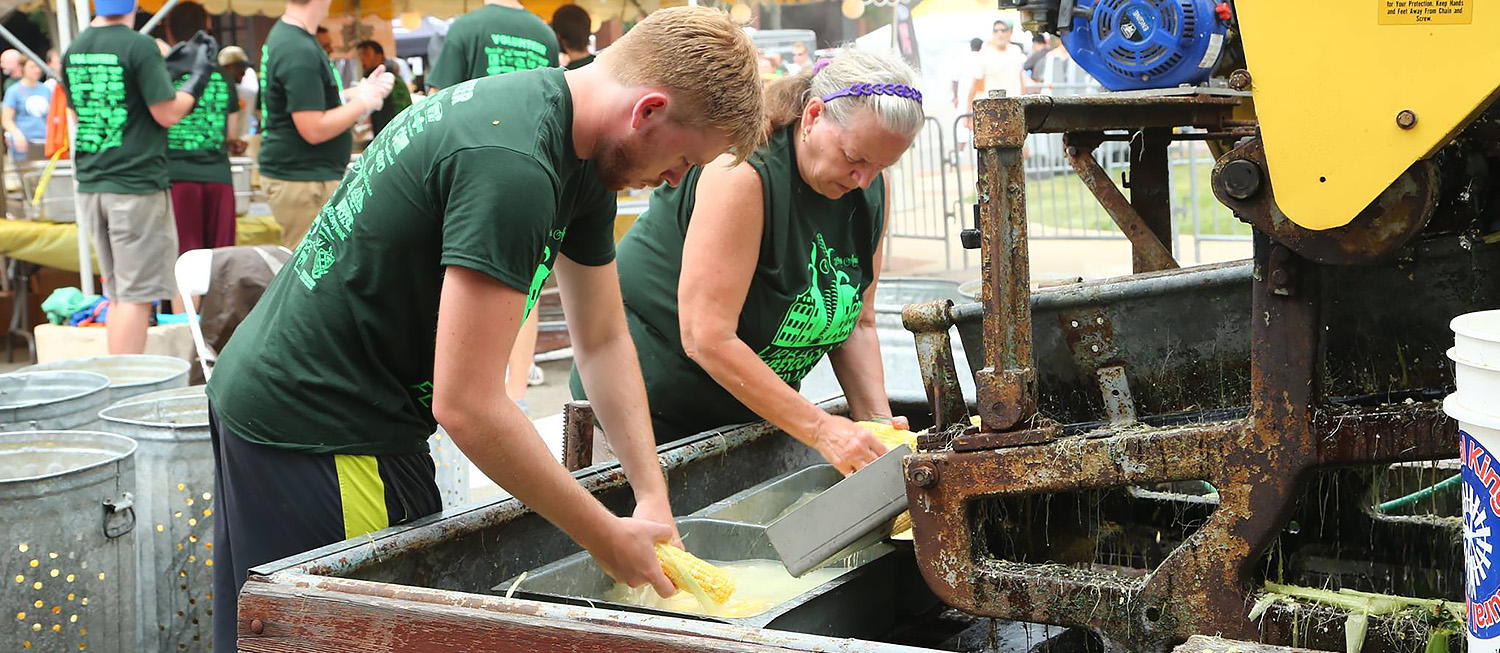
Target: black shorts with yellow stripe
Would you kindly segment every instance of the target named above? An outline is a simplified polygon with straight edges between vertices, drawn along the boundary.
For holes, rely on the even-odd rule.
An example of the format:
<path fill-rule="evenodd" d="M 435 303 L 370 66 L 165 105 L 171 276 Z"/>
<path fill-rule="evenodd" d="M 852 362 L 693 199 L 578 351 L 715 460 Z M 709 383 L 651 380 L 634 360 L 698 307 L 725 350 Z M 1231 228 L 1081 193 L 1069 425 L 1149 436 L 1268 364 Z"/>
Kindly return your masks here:
<path fill-rule="evenodd" d="M 237 596 L 251 568 L 438 512 L 441 508 L 433 461 L 428 453 L 372 456 L 304 453 L 251 443 L 234 434 L 210 407 L 210 422 L 216 462 L 216 491 L 214 495 L 214 651 L 236 651 Z"/>

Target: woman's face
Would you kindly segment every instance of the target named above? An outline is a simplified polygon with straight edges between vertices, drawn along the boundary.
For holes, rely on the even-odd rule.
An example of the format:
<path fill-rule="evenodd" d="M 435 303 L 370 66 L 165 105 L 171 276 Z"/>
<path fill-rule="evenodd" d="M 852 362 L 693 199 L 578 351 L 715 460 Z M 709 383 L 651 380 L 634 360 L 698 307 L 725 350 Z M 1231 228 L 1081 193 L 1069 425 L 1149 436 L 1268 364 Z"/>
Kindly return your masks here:
<path fill-rule="evenodd" d="M 42 71 L 39 65 L 34 61 L 28 58 L 24 62 L 22 70 L 23 78 L 29 81 L 39 81 L 42 75 Z"/>
<path fill-rule="evenodd" d="M 814 99 L 805 107 L 799 128 L 800 133 L 793 135 L 801 141 L 798 151 L 798 166 L 804 180 L 818 193 L 831 199 L 838 199 L 852 190 L 867 188 L 882 171 L 897 162 L 914 140 L 915 134 L 899 134 L 883 127 L 873 113 L 867 109 L 857 112 L 847 126 L 841 127 L 829 118 L 822 100 Z"/>

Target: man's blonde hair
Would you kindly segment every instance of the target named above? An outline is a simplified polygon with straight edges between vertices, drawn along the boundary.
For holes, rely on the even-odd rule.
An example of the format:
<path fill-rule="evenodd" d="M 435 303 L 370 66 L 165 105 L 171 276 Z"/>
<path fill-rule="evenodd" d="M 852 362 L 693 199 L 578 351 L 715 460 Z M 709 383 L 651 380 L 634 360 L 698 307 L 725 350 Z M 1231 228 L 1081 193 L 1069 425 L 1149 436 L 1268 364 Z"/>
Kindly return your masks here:
<path fill-rule="evenodd" d="M 729 135 L 738 161 L 750 155 L 763 141 L 766 134 L 762 83 L 757 64 L 757 50 L 747 35 L 723 11 L 704 7 L 680 7 L 655 11 L 632 28 L 629 32 L 599 53 L 595 65 L 605 65 L 613 78 L 623 85 L 658 88 L 666 91 L 675 103 L 670 115 L 679 123 L 689 127 L 718 129 Z"/>

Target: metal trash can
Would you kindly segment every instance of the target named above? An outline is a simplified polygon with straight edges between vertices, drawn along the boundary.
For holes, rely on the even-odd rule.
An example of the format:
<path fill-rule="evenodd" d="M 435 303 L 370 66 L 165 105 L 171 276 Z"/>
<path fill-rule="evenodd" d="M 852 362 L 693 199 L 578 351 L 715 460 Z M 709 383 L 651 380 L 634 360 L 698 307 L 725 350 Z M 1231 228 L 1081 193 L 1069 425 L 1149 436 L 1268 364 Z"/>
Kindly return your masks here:
<path fill-rule="evenodd" d="M 117 402 L 138 395 L 165 389 L 186 387 L 189 382 L 190 363 L 184 359 L 168 356 L 140 354 L 136 355 L 116 355 L 60 360 L 26 367 L 17 371 L 24 373 L 28 372 L 70 370 L 100 373 L 110 379 L 110 401 Z"/>
<path fill-rule="evenodd" d="M 447 510 L 468 504 L 470 500 L 470 483 L 471 463 L 445 431 L 440 427 L 428 440 L 430 452 L 435 464 L 435 481 L 441 497 L 443 509 Z"/>
<path fill-rule="evenodd" d="M 143 400 L 136 398 L 115 404 L 100 412 L 104 430 L 134 439 L 139 447 L 136 457 L 137 483 L 135 503 L 142 527 L 138 542 L 138 597 L 140 624 L 139 651 L 209 651 L 212 631 L 213 547 L 212 513 L 215 465 L 209 430 L 207 399 L 200 391 L 197 395 Z"/>
<path fill-rule="evenodd" d="M 15 431 L 87 429 L 96 426 L 99 411 L 108 405 L 110 395 L 108 378 L 98 373 L 74 371 L 48 371 L 0 375 L 0 432 Z"/>
<path fill-rule="evenodd" d="M 130 500 L 135 486 L 135 441 L 113 434 L 83 431 L 37 431 L 0 434 L 0 575 L 0 650 L 50 652 L 136 651 L 136 516 Z"/>
<path fill-rule="evenodd" d="M 113 403 L 128 403 L 184 397 L 206 397 L 206 385 L 194 385 L 155 391 L 130 397 L 122 401 L 116 401 Z"/>

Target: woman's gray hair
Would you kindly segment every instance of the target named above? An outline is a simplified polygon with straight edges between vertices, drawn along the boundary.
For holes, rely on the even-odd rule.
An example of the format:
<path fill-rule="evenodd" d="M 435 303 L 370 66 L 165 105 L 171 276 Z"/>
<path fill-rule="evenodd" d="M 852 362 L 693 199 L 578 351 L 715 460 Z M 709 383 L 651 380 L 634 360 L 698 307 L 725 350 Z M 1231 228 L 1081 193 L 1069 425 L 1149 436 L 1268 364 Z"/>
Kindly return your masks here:
<path fill-rule="evenodd" d="M 915 88 L 921 83 L 918 74 L 898 56 L 892 54 L 846 49 L 816 72 L 809 70 L 773 82 L 767 91 L 767 104 L 771 126 L 777 129 L 797 120 L 808 103 L 815 98 L 822 98 L 857 84 L 899 84 Z M 898 134 L 914 134 L 922 127 L 925 117 L 921 102 L 910 98 L 893 95 L 867 94 L 869 95 L 840 97 L 825 103 L 826 115 L 841 127 L 847 127 L 860 110 L 867 108 L 871 110 L 882 127 Z"/>

